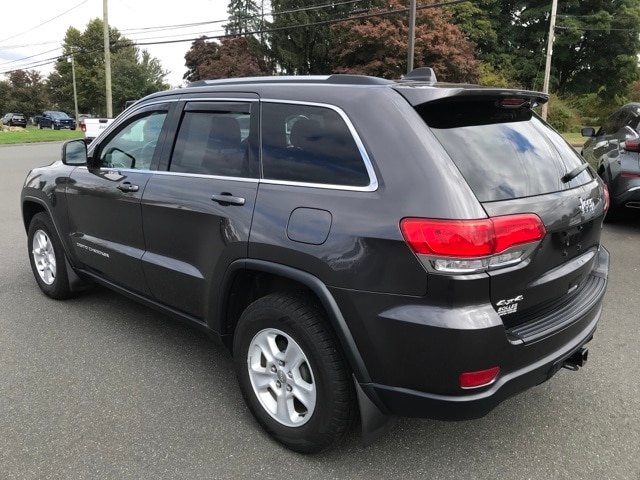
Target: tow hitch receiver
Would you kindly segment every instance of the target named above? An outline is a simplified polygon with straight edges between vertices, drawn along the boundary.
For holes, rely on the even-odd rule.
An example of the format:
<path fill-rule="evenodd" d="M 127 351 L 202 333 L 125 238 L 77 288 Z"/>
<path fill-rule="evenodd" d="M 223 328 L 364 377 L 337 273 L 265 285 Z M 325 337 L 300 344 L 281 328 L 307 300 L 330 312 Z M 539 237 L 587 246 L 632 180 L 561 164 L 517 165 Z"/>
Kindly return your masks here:
<path fill-rule="evenodd" d="M 586 364 L 588 357 L 588 348 L 582 347 L 569 357 L 562 362 L 562 367 L 568 369 L 572 371 L 577 371 L 581 367 L 582 367 Z"/>

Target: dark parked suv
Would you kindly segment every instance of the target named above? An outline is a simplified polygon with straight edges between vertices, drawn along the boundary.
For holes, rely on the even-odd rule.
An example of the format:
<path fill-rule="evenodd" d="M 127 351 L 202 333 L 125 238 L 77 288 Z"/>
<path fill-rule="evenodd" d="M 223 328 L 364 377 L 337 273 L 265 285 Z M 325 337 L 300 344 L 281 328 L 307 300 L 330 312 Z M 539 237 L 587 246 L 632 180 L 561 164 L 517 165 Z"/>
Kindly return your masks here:
<path fill-rule="evenodd" d="M 21 113 L 8 113 L 3 116 L 1 120 L 3 125 L 17 127 L 17 126 L 21 127 L 26 128 L 27 122 L 25 115 Z"/>
<path fill-rule="evenodd" d="M 582 152 L 584 157 L 598 173 L 608 187 L 611 199 L 611 208 L 609 213 L 626 208 L 640 209 L 640 103 L 627 103 L 605 120 L 597 132 L 594 128 L 582 128 L 582 135 L 588 138 L 584 144 Z"/>
<path fill-rule="evenodd" d="M 385 432 L 395 415 L 467 420 L 483 416 L 508 397 L 547 380 L 564 366 L 576 371 L 588 359 L 585 344 L 591 340 L 601 314 L 610 257 L 599 241 L 608 199 L 603 183 L 575 151 L 531 110 L 548 98 L 537 92 L 439 84 L 420 70 L 398 82 L 363 76 L 283 77 L 201 81 L 180 89 L 150 95 L 125 111 L 88 147 L 81 139 L 65 143 L 61 161 L 29 172 L 20 198 L 32 270 L 43 293 L 62 300 L 87 282 L 101 284 L 206 330 L 232 351 L 241 390 L 256 420 L 274 437 L 293 450 L 313 453 L 338 442 L 359 416 L 365 444 Z"/>

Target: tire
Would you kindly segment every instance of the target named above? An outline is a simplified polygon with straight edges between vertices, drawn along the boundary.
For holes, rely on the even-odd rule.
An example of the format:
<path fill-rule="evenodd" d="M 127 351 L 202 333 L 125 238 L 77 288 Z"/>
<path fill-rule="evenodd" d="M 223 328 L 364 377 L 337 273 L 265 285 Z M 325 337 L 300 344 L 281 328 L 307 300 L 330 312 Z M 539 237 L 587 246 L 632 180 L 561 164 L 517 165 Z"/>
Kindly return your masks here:
<path fill-rule="evenodd" d="M 53 130 L 55 130 L 55 124 L 52 122 L 50 125 L 50 129 Z"/>
<path fill-rule="evenodd" d="M 302 453 L 316 453 L 336 445 L 349 431 L 355 418 L 355 394 L 348 368 L 335 336 L 328 326 L 325 313 L 314 300 L 304 295 L 271 294 L 254 301 L 241 315 L 234 336 L 233 352 L 236 373 L 242 394 L 256 420 L 271 436 L 292 450 Z"/>
<path fill-rule="evenodd" d="M 37 123 L 37 128 L 40 130 L 42 130 L 42 127 L 41 123 Z"/>
<path fill-rule="evenodd" d="M 52 222 L 46 213 L 42 212 L 35 215 L 31 221 L 28 231 L 28 253 L 33 274 L 42 292 L 53 299 L 64 299 L 70 297 L 70 291 L 65 259 L 63 249 Z"/>

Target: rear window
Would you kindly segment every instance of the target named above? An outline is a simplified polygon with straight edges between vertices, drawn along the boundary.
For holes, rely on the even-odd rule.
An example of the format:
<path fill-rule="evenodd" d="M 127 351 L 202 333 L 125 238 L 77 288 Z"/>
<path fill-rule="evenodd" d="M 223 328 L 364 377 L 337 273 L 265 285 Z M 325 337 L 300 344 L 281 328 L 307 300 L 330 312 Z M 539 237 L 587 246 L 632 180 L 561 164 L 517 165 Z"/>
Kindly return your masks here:
<path fill-rule="evenodd" d="M 264 102 L 262 110 L 262 123 L 263 127 L 262 144 L 263 173 L 265 179 L 313 184 L 323 184 L 343 186 L 366 187 L 371 181 L 361 153 L 344 119 L 335 110 L 321 106 Z"/>
<path fill-rule="evenodd" d="M 584 162 L 576 151 L 556 132 L 544 123 L 527 107 L 508 108 L 500 107 L 497 100 L 478 99 L 461 101 L 451 100 L 429 103 L 418 106 L 417 110 L 459 169 L 480 201 L 485 202 L 519 198 L 549 193 L 576 187 L 592 180 L 590 172 L 586 170 L 566 184 L 561 181 L 562 176 Z"/>

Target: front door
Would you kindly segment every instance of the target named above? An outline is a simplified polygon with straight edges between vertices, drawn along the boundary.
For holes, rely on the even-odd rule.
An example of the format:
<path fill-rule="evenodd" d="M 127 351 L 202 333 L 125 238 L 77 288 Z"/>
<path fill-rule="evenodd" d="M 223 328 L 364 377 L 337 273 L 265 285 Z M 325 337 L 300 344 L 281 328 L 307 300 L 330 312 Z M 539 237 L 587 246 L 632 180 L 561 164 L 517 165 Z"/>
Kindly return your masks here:
<path fill-rule="evenodd" d="M 140 260 L 145 250 L 141 206 L 141 199 L 145 188 L 153 173 L 152 164 L 157 148 L 159 136 L 168 111 L 166 106 L 160 105 L 148 108 L 129 119 L 99 144 L 91 145 L 89 153 L 91 157 L 88 167 L 79 167 L 72 173 L 67 190 L 67 198 L 71 240 L 75 253 L 85 269 L 103 278 L 142 294 L 150 294 L 143 272 Z"/>

